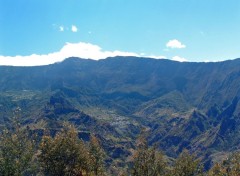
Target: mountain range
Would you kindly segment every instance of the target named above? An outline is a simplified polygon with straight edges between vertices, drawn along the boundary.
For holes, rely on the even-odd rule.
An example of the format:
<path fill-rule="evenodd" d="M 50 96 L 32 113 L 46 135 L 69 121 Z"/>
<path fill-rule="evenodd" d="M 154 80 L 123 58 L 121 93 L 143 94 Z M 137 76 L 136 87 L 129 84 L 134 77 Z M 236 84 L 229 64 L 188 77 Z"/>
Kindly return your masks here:
<path fill-rule="evenodd" d="M 185 149 L 195 153 L 205 162 L 205 168 L 210 167 L 212 163 L 230 152 L 239 150 L 240 146 L 240 59 L 211 63 L 178 62 L 164 59 L 157 59 L 133 57 L 114 57 L 96 61 L 88 59 L 69 58 L 61 62 L 46 66 L 26 67 L 0 66 L 0 119 L 1 129 L 10 123 L 15 107 L 21 107 L 21 119 L 22 125 L 27 126 L 38 134 L 43 134 L 47 128 L 53 135 L 61 128 L 64 121 L 74 123 L 79 131 L 79 136 L 84 140 L 89 140 L 90 133 L 94 133 L 100 140 L 108 155 L 109 162 L 119 165 L 130 156 L 135 146 L 135 140 L 143 128 L 148 131 L 148 141 L 150 145 L 155 145 L 170 157 L 175 157 Z"/>

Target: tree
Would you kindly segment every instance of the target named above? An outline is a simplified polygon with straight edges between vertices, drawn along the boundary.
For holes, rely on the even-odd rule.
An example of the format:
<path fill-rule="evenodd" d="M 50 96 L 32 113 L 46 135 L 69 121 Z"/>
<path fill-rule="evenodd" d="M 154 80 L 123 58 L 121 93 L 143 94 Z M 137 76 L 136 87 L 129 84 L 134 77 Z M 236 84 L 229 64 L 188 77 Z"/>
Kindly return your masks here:
<path fill-rule="evenodd" d="M 162 154 L 158 151 L 157 151 L 155 147 L 148 147 L 147 141 L 145 135 L 143 134 L 141 134 L 137 141 L 137 148 L 133 156 L 133 167 L 131 172 L 133 176 L 155 176 L 164 175 L 166 171 L 166 164 Z"/>
<path fill-rule="evenodd" d="M 91 172 L 92 170 L 95 176 L 100 176 L 104 175 L 104 158 L 105 154 L 100 145 L 98 140 L 95 136 L 91 136 L 89 146 L 90 162 Z"/>
<path fill-rule="evenodd" d="M 240 174 L 240 152 L 237 152 L 233 153 L 231 160 L 231 166 L 232 164 L 231 170 L 231 174 L 234 176 L 238 175 L 239 176 Z"/>
<path fill-rule="evenodd" d="M 194 155 L 188 154 L 190 153 L 186 150 L 184 150 L 176 160 L 172 170 L 172 175 L 177 176 L 198 176 L 203 175 L 203 169 L 202 165 L 201 165 L 199 160 L 196 160 Z"/>
<path fill-rule="evenodd" d="M 18 176 L 28 174 L 33 174 L 34 170 L 33 169 L 33 163 L 35 143 L 34 140 L 32 140 L 28 130 L 29 129 L 21 127 L 19 118 L 20 108 L 17 108 L 16 112 L 15 110 L 15 115 L 10 129 L 5 129 L 2 133 L 0 137 L 0 175 L 9 175 Z"/>
<path fill-rule="evenodd" d="M 239 176 L 240 174 L 240 153 L 238 152 L 236 152 L 232 154 L 220 164 L 218 163 L 216 163 L 208 173 L 209 176 Z"/>
<path fill-rule="evenodd" d="M 83 141 L 79 140 L 77 131 L 73 126 L 69 125 L 65 125 L 63 129 L 58 133 L 57 133 L 55 137 L 45 136 L 43 137 L 40 146 L 40 150 L 39 159 L 44 174 L 51 176 L 60 175 L 72 175 L 70 176 L 88 174 L 89 169 L 88 160 L 88 153 L 84 144 Z"/>
<path fill-rule="evenodd" d="M 221 164 L 217 163 L 208 171 L 208 176 L 225 176 L 226 174 Z"/>

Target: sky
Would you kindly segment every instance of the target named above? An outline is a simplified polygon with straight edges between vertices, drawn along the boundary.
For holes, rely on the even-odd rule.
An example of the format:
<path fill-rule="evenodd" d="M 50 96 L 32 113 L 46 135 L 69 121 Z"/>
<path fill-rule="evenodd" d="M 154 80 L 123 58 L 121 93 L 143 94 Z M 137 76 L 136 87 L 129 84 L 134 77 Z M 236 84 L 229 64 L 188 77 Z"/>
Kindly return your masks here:
<path fill-rule="evenodd" d="M 0 0 L 0 65 L 17 65 L 22 66 L 41 65 L 45 65 L 61 61 L 65 58 L 73 56 L 98 60 L 119 55 L 124 56 L 151 57 L 158 59 L 168 59 L 180 61 L 199 62 L 219 61 L 231 59 L 240 58 L 240 0 Z"/>

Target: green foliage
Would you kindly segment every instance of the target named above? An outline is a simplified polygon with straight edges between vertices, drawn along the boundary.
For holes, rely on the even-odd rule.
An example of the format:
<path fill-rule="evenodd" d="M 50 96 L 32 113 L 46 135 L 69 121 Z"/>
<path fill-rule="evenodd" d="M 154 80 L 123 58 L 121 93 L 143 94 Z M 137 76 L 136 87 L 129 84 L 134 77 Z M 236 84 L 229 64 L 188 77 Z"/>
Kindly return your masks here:
<path fill-rule="evenodd" d="M 220 164 L 218 163 L 215 164 L 208 173 L 208 176 L 239 176 L 240 174 L 240 153 L 238 152 L 236 152 L 231 155 Z"/>
<path fill-rule="evenodd" d="M 188 151 L 186 150 L 184 150 L 176 160 L 175 162 L 171 173 L 173 173 L 170 175 L 179 176 L 199 176 L 203 175 L 203 169 L 201 165 L 199 160 L 196 160 L 194 155 L 190 155 Z"/>
<path fill-rule="evenodd" d="M 49 136 L 44 136 L 41 141 L 40 148 L 39 160 L 41 164 L 44 174 L 51 176 L 58 175 L 77 175 L 88 172 L 89 170 L 87 151 L 84 144 L 78 137 L 77 132 L 75 128 L 71 126 L 65 126 L 61 132 L 57 133 L 55 137 L 53 138 Z"/>
<path fill-rule="evenodd" d="M 96 176 L 100 176 L 104 175 L 104 157 L 105 155 L 103 150 L 100 145 L 98 140 L 95 136 L 91 136 L 90 142 L 89 144 L 89 148 L 90 164 L 90 169 Z"/>
<path fill-rule="evenodd" d="M 141 175 L 148 176 L 155 176 L 164 175 L 166 171 L 166 164 L 164 160 L 163 155 L 153 147 L 148 147 L 148 145 L 145 137 L 143 136 L 145 135 L 141 135 L 138 140 L 137 149 L 135 152 L 135 154 L 133 156 L 133 167 L 131 172 L 133 176 L 143 176 Z"/>
<path fill-rule="evenodd" d="M 79 139 L 77 130 L 72 125 L 64 124 L 64 127 L 53 137 L 44 135 L 38 147 L 36 147 L 34 140 L 32 140 L 27 129 L 20 126 L 19 119 L 14 117 L 14 122 L 10 130 L 4 130 L 1 135 L 0 142 L 0 175 L 7 176 L 43 175 L 53 176 L 57 175 L 66 176 L 102 176 L 106 175 L 105 169 L 106 171 L 104 160 L 105 154 L 98 140 L 95 136 L 91 136 L 89 143 L 85 144 L 82 140 Z M 174 164 L 167 162 L 163 154 L 154 147 L 149 147 L 146 138 L 146 136 L 143 132 L 137 140 L 136 149 L 132 157 L 132 167 L 129 173 L 125 172 L 119 168 L 117 175 L 148 176 L 201 176 L 205 175 L 212 176 L 240 176 L 240 153 L 238 152 L 232 154 L 221 163 L 217 163 L 207 172 L 203 172 L 203 168 L 200 160 L 196 159 L 195 155 L 190 154 L 187 150 L 184 150 L 175 161 Z"/>
<path fill-rule="evenodd" d="M 226 174 L 226 173 L 222 166 L 218 163 L 216 163 L 211 169 L 210 171 L 209 169 L 208 176 L 225 176 Z"/>
<path fill-rule="evenodd" d="M 61 63 L 40 67 L 1 67 L 0 72 L 0 127 L 6 123 L 13 107 L 21 105 L 24 112 L 24 125 L 36 126 L 35 131 L 46 128 L 50 128 L 54 131 L 60 128 L 64 120 L 70 121 L 78 125 L 78 129 L 85 132 L 98 132 L 107 144 L 108 156 L 112 156 L 111 146 L 116 145 L 124 149 L 124 153 L 115 158 L 121 165 L 131 151 L 136 135 L 139 131 L 140 126 L 147 126 L 151 128 L 151 142 L 161 141 L 161 147 L 165 153 L 175 156 L 185 147 L 196 149 L 196 153 L 200 152 L 199 148 L 207 151 L 210 160 L 215 151 L 226 151 L 239 145 L 240 137 L 239 103 L 230 103 L 233 99 L 239 95 L 239 84 L 240 80 L 239 69 L 240 60 L 229 61 L 217 63 L 181 63 L 165 60 L 158 60 L 143 58 L 123 57 L 116 57 L 99 62 L 75 58 L 68 59 Z M 199 112 L 193 121 L 193 110 Z M 41 121 L 45 122 L 44 126 L 39 125 Z"/>
<path fill-rule="evenodd" d="M 27 138 L 26 133 L 25 131 L 21 130 L 13 133 L 6 130 L 7 131 L 4 131 L 1 137 L 0 148 L 1 148 L 0 155 L 0 175 L 22 175 L 27 172 L 31 172 L 31 162 L 33 158 L 34 152 L 34 142 Z"/>
<path fill-rule="evenodd" d="M 29 135 L 28 130 L 20 127 L 20 125 L 18 117 L 15 117 L 14 120 L 13 125 L 11 130 L 7 130 L 7 129 L 2 132 L 0 139 L 0 175 L 8 176 L 9 175 L 18 176 L 28 174 L 34 174 L 34 154 L 35 142 L 33 141 Z"/>

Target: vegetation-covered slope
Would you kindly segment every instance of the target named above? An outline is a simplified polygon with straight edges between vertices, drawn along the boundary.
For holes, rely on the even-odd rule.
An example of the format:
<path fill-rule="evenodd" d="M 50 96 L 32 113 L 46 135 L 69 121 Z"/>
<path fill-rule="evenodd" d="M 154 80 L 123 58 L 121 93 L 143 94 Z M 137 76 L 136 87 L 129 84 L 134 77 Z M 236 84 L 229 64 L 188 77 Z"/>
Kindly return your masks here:
<path fill-rule="evenodd" d="M 109 164 L 113 161 L 119 164 L 131 154 L 131 150 L 134 146 L 134 142 L 142 127 L 148 128 L 150 134 L 149 143 L 157 145 L 170 156 L 175 157 L 185 148 L 193 152 L 204 154 L 202 158 L 206 163 L 206 167 L 210 165 L 212 159 L 220 154 L 238 150 L 240 146 L 239 133 L 240 124 L 239 117 L 240 108 L 238 98 L 240 94 L 240 59 L 216 63 L 181 63 L 168 60 L 158 60 L 145 58 L 125 57 L 117 57 L 98 61 L 75 58 L 70 58 L 62 62 L 47 66 L 33 67 L 14 67 L 4 66 L 0 67 L 0 104 L 1 116 L 0 120 L 2 125 L 7 124 L 14 108 L 18 107 L 22 108 L 23 123 L 40 134 L 46 129 L 51 129 L 53 134 L 61 128 L 63 121 L 69 121 L 75 124 L 79 131 L 79 135 L 85 140 L 89 140 L 89 133 L 95 133 L 103 143 L 109 157 Z"/>

